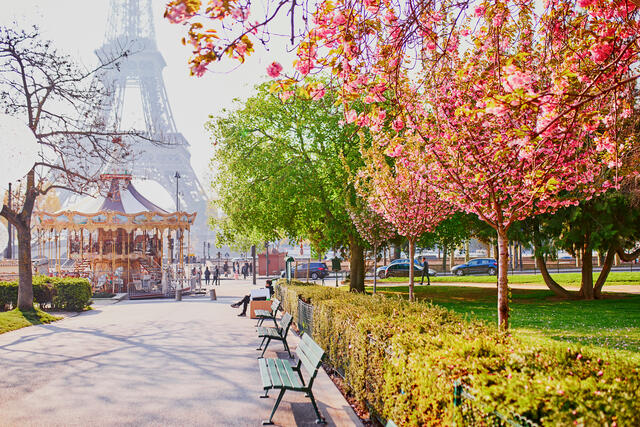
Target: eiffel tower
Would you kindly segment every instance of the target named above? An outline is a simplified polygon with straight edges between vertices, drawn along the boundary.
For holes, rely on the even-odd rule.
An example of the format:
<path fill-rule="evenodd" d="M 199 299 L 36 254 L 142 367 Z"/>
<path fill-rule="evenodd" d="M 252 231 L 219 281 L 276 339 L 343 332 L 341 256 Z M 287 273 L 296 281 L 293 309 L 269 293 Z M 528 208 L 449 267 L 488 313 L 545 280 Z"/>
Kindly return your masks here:
<path fill-rule="evenodd" d="M 141 102 L 147 136 L 154 140 L 159 140 L 170 143 L 170 147 L 154 145 L 148 142 L 137 142 L 134 148 L 139 152 L 131 166 L 133 175 L 157 181 L 172 195 L 176 192 L 176 172 L 179 173 L 180 210 L 198 213 L 195 225 L 191 231 L 192 246 L 196 249 L 211 235 L 207 223 L 207 200 L 201 184 L 193 170 L 190 161 L 189 144 L 183 135 L 178 132 L 169 103 L 161 71 L 167 65 L 157 47 L 151 4 L 151 0 L 111 0 L 109 17 L 107 23 L 105 42 L 95 53 L 100 58 L 106 58 L 124 46 L 131 46 L 134 53 L 130 55 L 116 67 L 101 76 L 103 82 L 112 92 L 111 100 L 105 109 L 107 123 L 117 129 L 121 129 L 126 89 L 133 89 L 141 94 Z"/>

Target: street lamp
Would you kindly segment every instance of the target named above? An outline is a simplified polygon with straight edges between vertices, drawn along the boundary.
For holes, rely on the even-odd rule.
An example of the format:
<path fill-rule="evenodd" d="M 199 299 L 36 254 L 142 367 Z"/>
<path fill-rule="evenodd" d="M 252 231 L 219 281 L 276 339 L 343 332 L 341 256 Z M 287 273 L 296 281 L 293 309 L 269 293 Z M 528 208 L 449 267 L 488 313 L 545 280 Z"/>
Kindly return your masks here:
<path fill-rule="evenodd" d="M 178 171 L 177 170 L 174 176 L 176 179 L 176 211 L 179 212 L 179 189 L 178 184 L 179 186 L 179 180 L 181 177 Z"/>

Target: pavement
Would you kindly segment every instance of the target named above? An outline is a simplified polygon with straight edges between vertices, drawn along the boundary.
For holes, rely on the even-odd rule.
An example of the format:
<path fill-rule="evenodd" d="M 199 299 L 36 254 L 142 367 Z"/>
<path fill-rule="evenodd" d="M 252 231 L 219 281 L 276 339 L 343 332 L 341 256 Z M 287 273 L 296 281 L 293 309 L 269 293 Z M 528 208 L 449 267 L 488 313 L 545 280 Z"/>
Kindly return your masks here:
<path fill-rule="evenodd" d="M 0 426 L 99 426 L 103 425 L 256 426 L 268 418 L 277 394 L 272 392 L 267 400 L 258 398 L 262 392 L 256 348 L 259 343 L 255 333 L 255 320 L 236 317 L 240 310 L 229 307 L 252 288 L 250 281 L 224 281 L 217 289 L 218 301 L 210 301 L 209 296 L 185 296 L 181 302 L 171 300 L 103 301 L 92 310 L 51 324 L 34 326 L 0 335 Z M 321 369 L 314 385 L 314 393 L 321 412 L 331 426 L 361 426 L 361 422 L 325 372 Z M 301 393 L 286 392 L 273 421 L 277 426 L 315 426 L 315 415 L 310 401 Z M 280 343 L 272 343 L 265 356 L 288 358 Z M 293 351 L 300 339 L 290 331 L 289 342 Z"/>

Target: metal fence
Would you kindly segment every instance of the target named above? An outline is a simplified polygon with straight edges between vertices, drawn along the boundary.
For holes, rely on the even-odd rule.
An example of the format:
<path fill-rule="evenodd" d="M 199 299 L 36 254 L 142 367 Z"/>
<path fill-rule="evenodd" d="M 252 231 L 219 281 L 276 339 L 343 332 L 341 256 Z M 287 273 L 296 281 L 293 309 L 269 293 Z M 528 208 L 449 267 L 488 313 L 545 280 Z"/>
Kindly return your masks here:
<path fill-rule="evenodd" d="M 301 299 L 298 299 L 298 316 L 297 323 L 299 330 L 313 337 L 313 306 L 305 302 Z"/>
<path fill-rule="evenodd" d="M 454 384 L 453 402 L 457 412 L 458 420 L 462 426 L 490 426 L 531 427 L 539 427 L 538 424 L 521 415 L 511 411 L 507 415 L 483 406 L 475 397 L 472 393 L 471 388 L 457 381 Z"/>

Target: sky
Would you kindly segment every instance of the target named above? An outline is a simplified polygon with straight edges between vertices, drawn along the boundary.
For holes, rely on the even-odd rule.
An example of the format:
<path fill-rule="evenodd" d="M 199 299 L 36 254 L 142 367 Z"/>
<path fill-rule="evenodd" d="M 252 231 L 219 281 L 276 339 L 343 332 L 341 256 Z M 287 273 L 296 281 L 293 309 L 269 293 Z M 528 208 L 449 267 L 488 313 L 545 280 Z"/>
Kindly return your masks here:
<path fill-rule="evenodd" d="M 265 67 L 275 60 L 285 65 L 292 63 L 292 55 L 287 53 L 284 41 L 278 42 L 269 52 L 260 46 L 256 46 L 256 52 L 239 68 L 233 61 L 222 64 L 199 78 L 190 76 L 187 62 L 190 55 L 190 49 L 181 44 L 181 38 L 186 35 L 186 27 L 179 25 L 171 24 L 163 18 L 165 0 L 152 0 L 157 45 L 167 64 L 163 72 L 164 81 L 178 131 L 182 133 L 191 145 L 191 164 L 206 191 L 210 192 L 210 182 L 215 171 L 211 171 L 209 163 L 213 150 L 209 136 L 203 127 L 210 114 L 217 115 L 225 108 L 233 108 L 233 98 L 245 99 L 251 94 L 255 84 L 268 80 Z M 44 38 L 52 40 L 59 50 L 69 55 L 88 68 L 97 65 L 98 60 L 93 51 L 104 43 L 110 0 L 23 0 L 17 1 L 1 0 L 2 11 L 0 25 L 9 25 L 15 21 L 21 27 L 38 26 Z"/>

